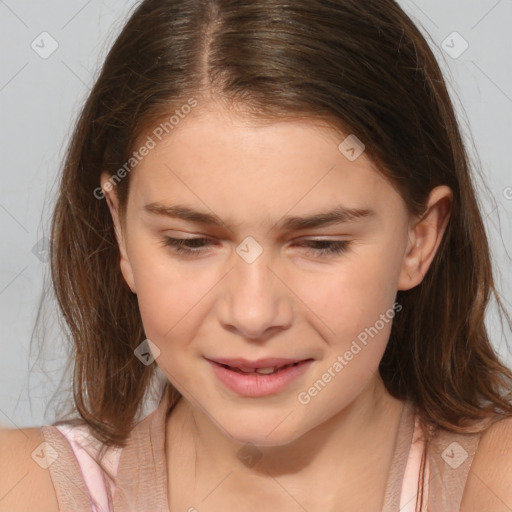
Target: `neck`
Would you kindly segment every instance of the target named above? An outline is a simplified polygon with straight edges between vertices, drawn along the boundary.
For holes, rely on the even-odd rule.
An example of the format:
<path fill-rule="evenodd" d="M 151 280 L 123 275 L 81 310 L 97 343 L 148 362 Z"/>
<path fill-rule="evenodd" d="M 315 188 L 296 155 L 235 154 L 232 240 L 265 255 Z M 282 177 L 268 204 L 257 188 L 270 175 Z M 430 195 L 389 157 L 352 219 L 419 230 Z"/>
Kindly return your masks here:
<path fill-rule="evenodd" d="M 362 504 L 357 489 L 370 494 L 380 493 L 379 499 L 383 498 L 403 402 L 392 397 L 385 388 L 380 376 L 371 381 L 351 403 L 335 415 L 287 445 L 251 447 L 257 458 L 255 464 L 242 464 L 240 458 L 244 445 L 226 437 L 209 417 L 182 398 L 168 419 L 168 433 L 182 448 L 179 459 L 191 463 L 190 474 L 199 479 L 201 474 L 213 485 L 222 481 L 229 474 L 229 478 L 222 486 L 222 490 L 249 498 L 256 490 L 261 497 L 261 485 L 269 484 L 268 494 L 270 500 L 274 498 L 270 489 L 277 481 L 286 488 L 304 490 L 312 487 L 307 483 L 320 482 L 336 491 L 336 496 L 342 495 L 346 505 L 348 495 L 354 497 L 354 503 Z M 366 482 L 372 482 L 372 493 L 368 493 Z M 184 454 L 185 447 L 189 447 L 188 455 Z M 337 499 L 331 494 L 333 502 Z"/>

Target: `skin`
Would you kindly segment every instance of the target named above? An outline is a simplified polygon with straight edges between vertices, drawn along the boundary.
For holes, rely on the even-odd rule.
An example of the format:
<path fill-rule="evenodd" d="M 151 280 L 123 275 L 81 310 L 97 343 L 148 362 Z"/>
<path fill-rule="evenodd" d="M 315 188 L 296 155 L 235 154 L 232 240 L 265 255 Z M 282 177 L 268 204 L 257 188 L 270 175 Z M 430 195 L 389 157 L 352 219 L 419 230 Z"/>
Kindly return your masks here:
<path fill-rule="evenodd" d="M 439 247 L 449 216 L 453 193 L 446 185 L 435 188 L 430 194 L 427 211 L 421 219 L 408 213 L 404 200 L 364 154 L 351 162 L 337 148 L 346 135 L 308 119 L 261 123 L 211 102 L 194 110 L 132 170 L 126 217 L 121 217 L 114 188 L 107 191 L 108 174 L 102 175 L 102 183 L 113 218 L 121 254 L 120 266 L 125 279 L 138 300 L 146 334 L 161 352 L 155 362 L 183 396 L 167 421 L 168 492 L 171 509 L 226 510 L 258 510 L 267 503 L 280 510 L 340 510 L 381 510 L 402 403 L 388 394 L 377 369 L 389 338 L 391 322 L 387 323 L 322 390 L 306 404 L 298 402 L 298 393 L 305 391 L 350 347 L 353 340 L 393 307 L 397 290 L 410 290 L 422 281 Z M 256 398 L 238 396 L 218 381 L 204 357 L 290 357 L 315 359 L 307 372 L 278 394 Z M 375 215 L 358 221 L 299 231 L 275 231 L 274 226 L 285 215 L 307 216 L 338 206 L 374 209 Z M 146 212 L 143 206 L 150 203 L 181 204 L 217 215 L 229 226 L 214 227 Z M 213 244 L 203 247 L 199 256 L 182 256 L 163 244 L 164 237 L 207 237 Z M 323 255 L 299 244 L 315 238 L 350 241 L 345 253 Z M 235 250 L 247 236 L 253 236 L 264 252 L 249 264 Z M 236 453 L 249 441 L 257 447 L 262 458 L 252 468 L 241 463 Z"/>

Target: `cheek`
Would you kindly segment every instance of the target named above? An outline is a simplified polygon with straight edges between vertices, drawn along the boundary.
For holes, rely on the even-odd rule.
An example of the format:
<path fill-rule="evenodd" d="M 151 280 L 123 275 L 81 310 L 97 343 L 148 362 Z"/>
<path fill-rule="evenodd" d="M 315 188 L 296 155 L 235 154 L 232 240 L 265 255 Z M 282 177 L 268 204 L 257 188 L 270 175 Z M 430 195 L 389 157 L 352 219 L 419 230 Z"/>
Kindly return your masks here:
<path fill-rule="evenodd" d="M 388 311 L 388 317 L 392 314 L 389 310 L 393 305 L 396 294 L 396 277 L 392 267 L 397 264 L 393 261 L 393 255 L 373 247 L 368 246 L 346 260 L 327 274 L 317 274 L 308 276 L 296 281 L 298 297 L 304 297 L 304 302 L 312 313 L 320 330 L 331 345 L 338 345 L 342 348 L 367 328 L 371 327 L 379 320 L 380 316 Z M 390 325 L 386 323 L 384 328 L 379 321 L 378 326 L 384 335 L 389 334 Z"/>
<path fill-rule="evenodd" d="M 183 278 L 182 274 L 170 257 L 166 252 L 166 248 L 160 246 L 158 241 L 147 236 L 137 238 L 141 241 L 130 249 L 130 262 L 137 291 L 137 298 L 141 315 L 147 336 L 157 338 L 170 329 L 177 321 L 182 309 L 187 300 L 187 296 L 193 288 L 190 281 Z"/>
<path fill-rule="evenodd" d="M 193 306 L 200 302 L 201 296 L 205 295 L 208 288 L 192 276 L 188 278 L 179 273 L 174 272 L 170 269 L 161 270 L 154 269 L 150 272 L 145 272 L 139 275 L 140 279 L 137 294 L 140 312 L 147 335 L 150 337 L 150 333 L 157 339 L 162 341 L 175 338 L 177 332 L 182 331 L 192 318 L 196 318 L 203 305 Z"/>
<path fill-rule="evenodd" d="M 163 356 L 170 347 L 185 346 L 195 339 L 207 313 L 212 306 L 211 301 L 214 296 L 215 285 L 219 280 L 219 275 L 199 269 L 197 264 L 188 264 L 178 261 L 167 254 L 165 248 L 157 246 L 145 251 L 140 250 L 133 254 L 133 264 L 134 274 L 137 285 L 137 298 L 146 336 L 159 346 Z"/>

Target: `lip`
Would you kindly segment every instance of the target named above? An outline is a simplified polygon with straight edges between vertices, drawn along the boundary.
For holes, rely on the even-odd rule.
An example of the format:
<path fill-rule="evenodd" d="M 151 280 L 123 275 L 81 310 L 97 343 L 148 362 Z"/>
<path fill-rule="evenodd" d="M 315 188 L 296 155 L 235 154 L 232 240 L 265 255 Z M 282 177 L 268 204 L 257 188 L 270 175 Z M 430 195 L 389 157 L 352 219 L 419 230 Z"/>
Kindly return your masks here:
<path fill-rule="evenodd" d="M 259 368 L 266 368 L 283 366 L 306 360 L 308 358 L 264 358 L 252 361 L 241 358 L 220 358 L 210 359 L 206 358 L 210 361 L 247 371 Z"/>
<path fill-rule="evenodd" d="M 232 391 L 242 396 L 249 397 L 261 397 L 279 393 L 287 387 L 295 380 L 305 373 L 313 361 L 313 359 L 299 360 L 270 358 L 272 359 L 263 359 L 251 362 L 246 360 L 236 359 L 225 359 L 207 360 L 211 367 L 215 376 L 228 388 Z M 280 370 L 273 374 L 243 374 L 227 368 L 222 365 L 225 364 L 229 366 L 238 367 L 237 364 L 248 365 L 248 368 L 263 368 L 291 364 L 296 362 L 299 364 Z M 231 363 L 225 363 L 220 361 L 228 361 Z"/>

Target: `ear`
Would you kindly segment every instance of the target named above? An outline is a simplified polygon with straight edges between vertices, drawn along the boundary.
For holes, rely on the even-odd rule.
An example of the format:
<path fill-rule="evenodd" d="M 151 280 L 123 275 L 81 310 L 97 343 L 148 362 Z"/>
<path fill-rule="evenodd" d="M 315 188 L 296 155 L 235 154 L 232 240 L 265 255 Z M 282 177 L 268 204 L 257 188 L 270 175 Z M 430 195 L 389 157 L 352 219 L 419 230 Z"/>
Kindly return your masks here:
<path fill-rule="evenodd" d="M 120 254 L 120 268 L 124 278 L 133 293 L 136 293 L 136 289 L 133 271 L 129 258 L 126 243 L 125 232 L 120 214 L 118 197 L 114 187 L 110 181 L 110 173 L 103 172 L 100 178 L 101 186 L 111 214 L 112 216 L 115 232 Z"/>
<path fill-rule="evenodd" d="M 406 290 L 414 288 L 423 280 L 433 260 L 444 235 L 450 216 L 453 194 L 449 187 L 443 185 L 434 188 L 430 193 L 426 211 L 418 220 L 417 216 L 410 224 L 408 232 L 409 239 L 403 263 L 398 282 L 398 290 Z"/>

